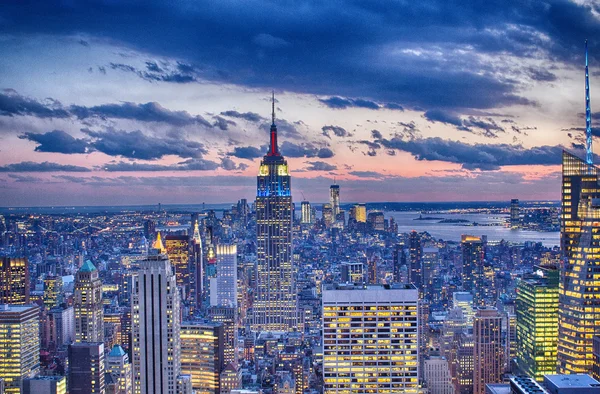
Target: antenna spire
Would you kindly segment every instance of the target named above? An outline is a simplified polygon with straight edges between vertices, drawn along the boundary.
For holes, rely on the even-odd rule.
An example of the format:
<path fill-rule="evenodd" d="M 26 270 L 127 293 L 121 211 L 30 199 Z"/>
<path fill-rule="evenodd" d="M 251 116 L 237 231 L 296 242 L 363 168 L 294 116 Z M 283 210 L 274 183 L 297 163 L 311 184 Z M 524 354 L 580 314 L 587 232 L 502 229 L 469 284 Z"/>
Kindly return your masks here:
<path fill-rule="evenodd" d="M 589 76 L 588 65 L 588 43 L 586 38 L 585 45 L 585 88 L 586 110 L 586 163 L 589 165 L 593 165 L 592 137 L 592 124 L 591 119 L 590 96 Z"/>
<path fill-rule="evenodd" d="M 275 104 L 274 91 L 272 91 L 272 125 L 276 124 L 275 123 Z M 587 64 L 587 54 L 586 56 L 586 66 Z"/>
<path fill-rule="evenodd" d="M 270 148 L 268 156 L 279 156 L 278 146 L 277 139 L 277 128 L 275 124 L 275 104 L 274 91 L 272 91 L 272 124 L 270 130 Z"/>

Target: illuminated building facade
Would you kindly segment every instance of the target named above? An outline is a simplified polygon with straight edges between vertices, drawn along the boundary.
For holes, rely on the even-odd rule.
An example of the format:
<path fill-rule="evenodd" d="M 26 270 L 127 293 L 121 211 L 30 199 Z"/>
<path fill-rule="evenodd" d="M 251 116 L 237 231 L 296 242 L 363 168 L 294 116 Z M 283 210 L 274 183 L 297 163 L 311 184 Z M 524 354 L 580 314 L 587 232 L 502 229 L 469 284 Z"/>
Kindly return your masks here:
<path fill-rule="evenodd" d="M 419 291 L 422 291 L 422 267 L 423 249 L 421 243 L 421 236 L 414 230 L 409 233 L 409 260 L 410 264 L 408 272 L 409 274 L 409 282 L 415 285 Z"/>
<path fill-rule="evenodd" d="M 475 315 L 473 329 L 473 394 L 485 394 L 485 385 L 488 383 L 498 383 L 502 382 L 502 376 L 504 372 L 504 349 L 502 345 L 502 316 L 496 308 L 487 307 L 478 309 Z"/>
<path fill-rule="evenodd" d="M 255 331 L 288 331 L 297 327 L 297 298 L 293 266 L 292 243 L 292 231 L 293 209 L 291 190 L 291 178 L 287 162 L 278 150 L 277 139 L 277 128 L 275 123 L 274 100 L 273 103 L 273 114 L 270 135 L 270 149 L 261 162 L 257 183 L 257 195 L 255 203 L 256 212 L 257 244 L 257 265 L 256 286 L 253 304 L 253 320 L 250 328 Z"/>
<path fill-rule="evenodd" d="M 418 355 L 418 292 L 413 285 L 359 285 L 326 285 L 323 290 L 322 296 L 323 310 L 323 373 L 325 393 L 419 393 L 418 378 L 419 374 Z"/>
<path fill-rule="evenodd" d="M 216 248 L 217 266 L 216 289 L 211 289 L 211 291 L 216 290 L 216 305 L 235 308 L 237 305 L 237 245 L 233 244 L 218 244 Z"/>
<path fill-rule="evenodd" d="M 461 240 L 462 256 L 462 284 L 463 290 L 473 294 L 475 306 L 483 306 L 485 302 L 484 291 L 484 249 L 482 239 L 479 237 L 468 235 L 463 235 Z"/>
<path fill-rule="evenodd" d="M 559 302 L 558 369 L 558 373 L 590 373 L 593 362 L 592 342 L 595 335 L 600 335 L 600 274 L 596 272 L 600 262 L 600 180 L 598 168 L 565 151 L 564 150 L 562 168 L 562 203 L 561 246 L 564 258 L 561 268 L 559 286 Z"/>
<path fill-rule="evenodd" d="M 424 380 L 427 384 L 430 394 L 454 394 L 454 388 L 452 384 L 449 368 L 448 360 L 440 356 L 431 356 L 424 361 L 424 372 L 423 370 Z"/>
<path fill-rule="evenodd" d="M 192 296 L 191 298 L 194 303 L 195 308 L 201 308 L 204 295 L 204 270 L 203 249 L 201 236 L 200 234 L 198 217 L 192 216 L 193 226 L 193 231 L 190 248 L 191 255 L 190 256 L 190 263 L 191 279 L 193 279 L 191 286 L 192 292 Z"/>
<path fill-rule="evenodd" d="M 36 376 L 38 377 L 24 379 L 23 382 L 22 394 L 67 394 L 67 380 L 65 376 Z"/>
<path fill-rule="evenodd" d="M 473 319 L 475 314 L 473 302 L 473 295 L 468 292 L 454 292 L 452 296 L 453 308 L 460 308 L 463 312 L 465 318 L 468 325 L 473 325 Z"/>
<path fill-rule="evenodd" d="M 357 262 L 343 262 L 340 267 L 341 279 L 342 283 L 364 283 L 365 281 L 364 264 Z"/>
<path fill-rule="evenodd" d="M 180 294 L 177 288 L 176 277 L 162 243 L 158 242 L 154 246 L 160 254 L 148 255 L 146 260 L 141 261 L 140 269 L 134 279 L 132 294 L 132 329 L 134 393 L 154 393 L 177 394 L 177 379 L 180 373 Z"/>
<path fill-rule="evenodd" d="M 434 283 L 439 280 L 439 266 L 440 264 L 439 249 L 435 247 L 427 247 L 422 249 L 422 284 L 423 298 L 433 300 L 434 296 Z"/>
<path fill-rule="evenodd" d="M 129 361 L 129 358 L 126 352 L 118 345 L 114 345 L 106 359 L 106 372 L 112 375 L 116 384 L 115 390 L 112 390 L 114 394 L 133 394 L 132 381 L 132 367 Z"/>
<path fill-rule="evenodd" d="M 191 286 L 192 280 L 190 273 L 190 263 L 189 254 L 190 250 L 189 239 L 188 235 L 167 235 L 164 239 L 164 245 L 166 249 L 168 258 L 175 272 L 177 285 L 181 292 L 182 296 L 182 300 L 186 301 L 190 299 L 191 295 Z"/>
<path fill-rule="evenodd" d="M 77 343 L 70 345 L 68 349 L 69 369 L 68 379 L 69 393 L 74 394 L 105 394 L 105 367 L 104 344 L 100 342 L 86 342 L 84 343 Z"/>
<path fill-rule="evenodd" d="M 301 204 L 301 224 L 312 224 L 314 220 L 312 214 L 312 208 L 310 202 L 306 201 L 302 201 Z"/>
<path fill-rule="evenodd" d="M 366 223 L 367 219 L 367 213 L 366 204 L 356 204 L 354 207 L 354 219 L 359 223 Z"/>
<path fill-rule="evenodd" d="M 104 339 L 103 314 L 102 285 L 98 271 L 91 261 L 87 260 L 81 267 L 76 275 L 74 291 L 75 332 L 76 342 L 102 342 Z"/>
<path fill-rule="evenodd" d="M 557 357 L 558 323 L 558 270 L 541 266 L 535 274 L 522 279 L 517 287 L 516 310 L 517 324 L 516 331 L 517 353 L 517 362 L 520 370 L 524 373 L 538 381 L 543 381 L 543 375 L 556 373 Z"/>
<path fill-rule="evenodd" d="M 519 200 L 517 199 L 512 199 L 510 205 L 510 222 L 511 228 L 519 228 L 521 224 L 520 217 Z"/>
<path fill-rule="evenodd" d="M 39 308 L 35 306 L 21 305 L 0 305 L 0 375 L 4 380 L 6 394 L 21 394 L 22 379 L 36 376 L 40 370 L 40 359 Z"/>
<path fill-rule="evenodd" d="M 236 347 L 238 339 L 238 335 L 237 308 L 224 306 L 213 306 L 208 309 L 208 316 L 211 321 L 218 322 L 223 325 L 224 344 L 223 351 L 223 365 L 227 365 L 230 363 L 237 363 L 237 356 Z"/>
<path fill-rule="evenodd" d="M 385 220 L 383 212 L 375 211 L 374 212 L 370 212 L 367 216 L 367 220 L 369 224 L 369 227 L 374 231 L 385 231 Z"/>
<path fill-rule="evenodd" d="M 322 207 L 322 216 L 323 222 L 326 228 L 330 228 L 334 222 L 333 209 L 330 203 L 324 203 Z"/>
<path fill-rule="evenodd" d="M 222 323 L 212 322 L 183 322 L 181 328 L 180 340 L 181 344 L 181 367 L 182 373 L 191 376 L 192 387 L 196 393 L 207 394 L 220 394 L 220 374 L 223 368 L 224 331 Z"/>
<path fill-rule="evenodd" d="M 44 282 L 44 296 L 43 294 L 44 306 L 49 309 L 61 303 L 62 301 L 62 290 L 63 284 L 62 277 L 49 275 L 45 277 Z"/>
<path fill-rule="evenodd" d="M 338 215 L 340 212 L 340 189 L 339 185 L 335 184 L 330 186 L 330 203 L 332 210 L 332 215 L 334 222 L 337 220 Z"/>
<path fill-rule="evenodd" d="M 27 258 L 0 257 L 0 304 L 23 305 L 29 303 L 29 275 L 28 262 Z"/>

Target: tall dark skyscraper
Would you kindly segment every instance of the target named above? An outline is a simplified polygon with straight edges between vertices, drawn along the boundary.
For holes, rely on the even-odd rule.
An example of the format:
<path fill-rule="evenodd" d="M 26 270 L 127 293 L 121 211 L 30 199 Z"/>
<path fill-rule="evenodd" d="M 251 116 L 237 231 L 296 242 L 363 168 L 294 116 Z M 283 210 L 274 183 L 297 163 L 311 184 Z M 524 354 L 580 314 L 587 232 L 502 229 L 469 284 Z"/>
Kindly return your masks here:
<path fill-rule="evenodd" d="M 27 258 L 0 257 L 0 303 L 5 304 L 19 305 L 28 304 L 30 292 L 29 285 L 29 266 Z"/>
<path fill-rule="evenodd" d="M 293 268 L 292 253 L 292 229 L 293 209 L 291 193 L 291 179 L 287 162 L 278 150 L 277 137 L 277 128 L 275 124 L 275 111 L 273 98 L 272 124 L 270 131 L 270 149 L 261 162 L 257 179 L 257 195 L 255 204 L 257 225 L 257 266 L 256 289 L 253 306 L 253 320 L 251 326 L 252 330 L 279 331 L 291 330 L 297 326 L 297 300 Z"/>
<path fill-rule="evenodd" d="M 409 282 L 414 284 L 420 292 L 422 289 L 422 248 L 420 235 L 414 230 L 409 234 L 409 256 L 410 260 L 409 275 Z"/>
<path fill-rule="evenodd" d="M 586 44 L 585 90 L 586 104 L 586 127 L 587 153 L 585 161 L 563 150 L 562 171 L 562 202 L 561 247 L 564 258 L 561 267 L 559 286 L 559 302 L 558 373 L 590 373 L 593 365 L 593 337 L 600 334 L 600 327 L 597 323 L 600 319 L 600 276 L 597 268 L 600 264 L 600 239 L 598 235 L 600 231 L 600 169 L 592 164 L 591 127 L 591 112 L 589 104 L 589 80 L 587 58 L 587 41 Z"/>
<path fill-rule="evenodd" d="M 475 304 L 479 306 L 484 306 L 484 291 L 483 287 L 484 267 L 484 251 L 482 238 L 468 235 L 463 235 L 461 243 L 462 253 L 462 261 L 463 265 L 462 270 L 462 285 L 464 290 L 469 292 L 473 295 Z"/>

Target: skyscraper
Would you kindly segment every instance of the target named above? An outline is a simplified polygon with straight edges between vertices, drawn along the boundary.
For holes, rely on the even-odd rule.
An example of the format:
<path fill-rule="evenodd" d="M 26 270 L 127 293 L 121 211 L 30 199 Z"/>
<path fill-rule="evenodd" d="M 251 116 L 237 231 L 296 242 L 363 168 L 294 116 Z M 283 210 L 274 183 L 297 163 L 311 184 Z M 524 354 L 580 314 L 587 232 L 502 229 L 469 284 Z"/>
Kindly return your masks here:
<path fill-rule="evenodd" d="M 190 286 L 191 282 L 190 270 L 189 247 L 189 239 L 187 235 L 167 235 L 164 239 L 164 245 L 166 249 L 168 258 L 175 272 L 177 285 L 181 293 L 183 301 L 187 301 L 191 294 L 191 290 Z"/>
<path fill-rule="evenodd" d="M 510 224 L 512 228 L 516 228 L 520 227 L 520 219 L 519 200 L 517 199 L 512 199 L 510 205 Z"/>
<path fill-rule="evenodd" d="M 423 252 L 420 235 L 414 230 L 409 234 L 409 258 L 410 262 L 409 273 L 409 282 L 414 284 L 420 292 L 422 289 L 422 256 Z"/>
<path fill-rule="evenodd" d="M 62 292 L 63 282 L 61 276 L 47 275 L 44 280 L 44 297 L 43 295 L 44 306 L 49 309 L 62 302 L 63 290 Z"/>
<path fill-rule="evenodd" d="M 590 373 L 593 365 L 593 337 L 600 334 L 600 327 L 597 323 L 600 319 L 600 276 L 596 273 L 600 260 L 600 254 L 596 253 L 600 245 L 600 240 L 597 235 L 600 230 L 600 223 L 597 218 L 600 214 L 600 205 L 598 199 L 600 195 L 600 170 L 593 164 L 591 118 L 587 45 L 586 40 L 585 67 L 586 131 L 586 157 L 585 161 L 564 150 L 562 160 L 562 200 L 561 245 L 564 261 L 561 265 L 559 288 L 559 308 L 558 373 Z"/>
<path fill-rule="evenodd" d="M 332 209 L 332 213 L 334 223 L 335 222 L 339 213 L 340 213 L 340 189 L 339 185 L 335 184 L 334 184 L 330 186 L 330 202 Z"/>
<path fill-rule="evenodd" d="M 0 377 L 4 379 L 5 389 L 6 394 L 12 393 L 19 394 L 22 386 L 22 379 L 36 376 L 40 369 L 40 362 L 39 307 L 27 305 L 0 305 Z"/>
<path fill-rule="evenodd" d="M 418 292 L 413 285 L 326 285 L 322 292 L 323 314 L 323 373 L 325 393 L 419 393 L 418 382 L 419 371 L 418 360 Z"/>
<path fill-rule="evenodd" d="M 0 304 L 24 305 L 29 303 L 29 275 L 28 262 L 27 258 L 0 257 Z"/>
<path fill-rule="evenodd" d="M 301 223 L 304 224 L 311 224 L 313 223 L 312 210 L 310 202 L 306 201 L 302 201 L 301 204 Z"/>
<path fill-rule="evenodd" d="M 134 393 L 139 394 L 159 393 L 172 394 L 177 394 L 177 378 L 180 373 L 180 300 L 176 282 L 176 277 L 163 245 L 159 238 L 153 247 L 160 253 L 148 255 L 147 259 L 140 262 L 140 269 L 134 280 L 132 295 L 132 322 Z"/>
<path fill-rule="evenodd" d="M 74 293 L 75 330 L 76 342 L 102 342 L 104 339 L 103 316 L 102 289 L 102 284 L 97 269 L 91 261 L 87 260 L 81 267 L 76 275 Z"/>
<path fill-rule="evenodd" d="M 211 301 L 215 298 L 215 303 L 211 302 L 211 305 L 215 305 L 233 307 L 237 306 L 237 245 L 233 244 L 218 244 L 216 248 L 217 264 L 216 288 L 211 287 L 211 292 L 215 294 L 215 297 L 211 294 Z"/>
<path fill-rule="evenodd" d="M 70 394 L 105 394 L 105 371 L 104 344 L 100 342 L 86 342 L 84 343 L 77 343 L 70 345 L 68 350 L 69 368 L 68 382 Z"/>
<path fill-rule="evenodd" d="M 538 267 L 537 272 L 522 279 L 517 288 L 516 310 L 517 324 L 516 336 L 517 344 L 517 362 L 520 370 L 524 373 L 538 381 L 543 381 L 544 374 L 552 374 L 556 373 L 557 356 L 558 324 L 558 270 L 547 267 Z"/>
<path fill-rule="evenodd" d="M 132 387 L 132 368 L 128 356 L 120 345 L 115 345 L 109 353 L 106 359 L 106 372 L 111 374 L 116 384 L 116 390 L 114 390 L 114 394 L 130 394 L 133 392 Z"/>
<path fill-rule="evenodd" d="M 224 337 L 223 327 L 221 323 L 209 322 L 184 322 L 181 327 L 181 360 L 183 373 L 191 376 L 192 385 L 193 389 L 200 393 L 215 394 L 219 394 L 220 383 L 219 385 L 220 374 L 224 366 L 223 361 Z"/>
<path fill-rule="evenodd" d="M 256 330 L 276 331 L 281 330 L 291 330 L 297 326 L 297 299 L 293 266 L 292 243 L 292 231 L 293 209 L 291 193 L 291 179 L 287 162 L 278 150 L 277 137 L 277 129 L 275 122 L 274 99 L 273 100 L 272 124 L 270 131 L 270 148 L 261 163 L 257 180 L 257 195 L 255 203 L 257 227 L 257 263 L 256 288 L 253 305 L 253 318 L 251 329 Z"/>
<path fill-rule="evenodd" d="M 484 287 L 483 283 L 484 273 L 484 251 L 482 239 L 479 237 L 468 235 L 463 235 L 461 243 L 462 253 L 462 282 L 463 290 L 469 292 L 473 295 L 475 305 L 480 306 L 484 305 Z"/>
<path fill-rule="evenodd" d="M 200 234 L 198 218 L 193 219 L 193 230 L 190 248 L 190 267 L 192 283 L 192 296 L 196 308 L 201 308 L 204 294 L 204 270 L 203 249 L 201 236 Z"/>
<path fill-rule="evenodd" d="M 474 345 L 473 352 L 473 394 L 485 394 L 485 385 L 488 383 L 501 383 L 504 370 L 504 350 L 502 344 L 502 317 L 496 308 L 487 307 L 478 309 L 475 315 L 474 321 L 473 334 Z"/>
<path fill-rule="evenodd" d="M 36 376 L 38 377 L 28 378 L 23 380 L 23 385 L 22 394 L 67 394 L 67 380 L 65 376 Z M 2 393 L 1 389 L 0 393 Z"/>
<path fill-rule="evenodd" d="M 435 247 L 423 248 L 422 255 L 422 284 L 423 298 L 433 300 L 434 282 L 437 280 L 439 271 L 439 249 Z"/>

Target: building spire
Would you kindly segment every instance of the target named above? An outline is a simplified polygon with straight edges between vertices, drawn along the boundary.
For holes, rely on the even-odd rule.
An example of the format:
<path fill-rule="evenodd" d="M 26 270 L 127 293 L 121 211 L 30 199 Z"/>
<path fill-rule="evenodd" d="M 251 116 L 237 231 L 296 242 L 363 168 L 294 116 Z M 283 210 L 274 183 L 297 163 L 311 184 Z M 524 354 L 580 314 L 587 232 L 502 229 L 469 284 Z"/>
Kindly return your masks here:
<path fill-rule="evenodd" d="M 277 128 L 275 124 L 275 104 L 274 91 L 272 91 L 272 122 L 270 130 L 270 148 L 268 156 L 279 156 L 278 146 L 277 141 Z"/>
<path fill-rule="evenodd" d="M 275 104 L 274 91 L 272 91 L 272 125 L 275 125 Z M 586 50 L 586 67 L 587 65 L 587 49 Z M 586 40 L 586 44 L 587 45 L 587 42 Z M 586 46 L 586 48 L 588 47 Z"/>
<path fill-rule="evenodd" d="M 588 43 L 586 38 L 585 45 L 585 87 L 586 109 L 586 163 L 589 165 L 593 165 L 592 137 L 592 124 L 591 119 L 590 96 L 589 78 L 588 65 Z"/>

